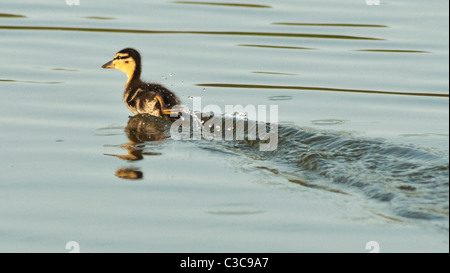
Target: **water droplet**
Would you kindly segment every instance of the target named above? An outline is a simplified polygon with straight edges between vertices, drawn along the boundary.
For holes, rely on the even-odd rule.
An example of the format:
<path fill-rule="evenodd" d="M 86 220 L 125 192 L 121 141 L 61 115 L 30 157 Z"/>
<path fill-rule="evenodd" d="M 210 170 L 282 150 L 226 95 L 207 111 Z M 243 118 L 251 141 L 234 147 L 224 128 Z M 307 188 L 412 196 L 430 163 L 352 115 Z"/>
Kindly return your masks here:
<path fill-rule="evenodd" d="M 203 92 L 206 92 L 206 88 L 203 88 Z"/>
<path fill-rule="evenodd" d="M 169 73 L 169 76 L 172 77 L 174 75 L 171 73 Z"/>
<path fill-rule="evenodd" d="M 246 118 L 247 117 L 246 113 L 235 113 L 236 117 L 241 118 Z"/>

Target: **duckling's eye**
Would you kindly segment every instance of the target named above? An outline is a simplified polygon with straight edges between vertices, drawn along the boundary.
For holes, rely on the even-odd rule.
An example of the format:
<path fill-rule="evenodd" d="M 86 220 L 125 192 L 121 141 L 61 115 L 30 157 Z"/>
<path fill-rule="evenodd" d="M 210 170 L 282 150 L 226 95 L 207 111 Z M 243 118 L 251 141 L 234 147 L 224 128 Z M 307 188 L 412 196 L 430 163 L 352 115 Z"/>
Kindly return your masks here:
<path fill-rule="evenodd" d="M 121 56 L 117 56 L 116 58 L 115 56 L 115 60 L 121 60 L 123 58 Z"/>

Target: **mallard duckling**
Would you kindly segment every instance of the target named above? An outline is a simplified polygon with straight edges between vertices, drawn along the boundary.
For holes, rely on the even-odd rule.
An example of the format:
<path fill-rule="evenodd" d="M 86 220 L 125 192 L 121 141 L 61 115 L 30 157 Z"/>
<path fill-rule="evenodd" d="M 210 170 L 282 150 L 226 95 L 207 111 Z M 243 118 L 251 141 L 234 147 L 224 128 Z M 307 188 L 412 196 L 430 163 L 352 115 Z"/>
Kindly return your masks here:
<path fill-rule="evenodd" d="M 166 119 L 171 119 L 170 114 L 173 112 L 177 113 L 179 112 L 171 109 L 173 107 L 180 104 L 180 102 L 176 95 L 162 85 L 155 83 L 149 83 L 145 82 L 140 79 L 141 71 L 141 58 L 139 52 L 132 48 L 126 48 L 116 53 L 116 54 L 113 60 L 103 65 L 102 68 L 111 68 L 119 70 L 125 73 L 128 78 L 125 88 L 124 95 L 124 101 L 128 108 L 135 114 L 148 114 Z"/>

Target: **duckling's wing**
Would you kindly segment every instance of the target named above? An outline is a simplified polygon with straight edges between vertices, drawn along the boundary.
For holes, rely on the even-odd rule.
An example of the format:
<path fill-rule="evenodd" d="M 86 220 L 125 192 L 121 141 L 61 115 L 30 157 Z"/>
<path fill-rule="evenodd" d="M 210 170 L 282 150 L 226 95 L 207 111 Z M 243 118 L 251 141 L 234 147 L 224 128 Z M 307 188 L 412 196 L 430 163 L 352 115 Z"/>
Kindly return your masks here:
<path fill-rule="evenodd" d="M 163 99 L 165 105 L 169 108 L 180 104 L 180 102 L 176 95 L 171 91 L 162 85 L 155 83 L 146 83 L 147 88 L 144 89 L 150 90 L 156 93 L 160 94 Z"/>
<path fill-rule="evenodd" d="M 147 90 L 137 89 L 137 93 L 132 102 L 129 102 L 130 107 L 133 103 L 136 111 L 134 112 L 141 114 L 147 113 L 154 116 L 161 117 L 162 115 L 161 111 L 161 107 L 159 99 L 157 98 L 158 94 L 156 92 Z"/>

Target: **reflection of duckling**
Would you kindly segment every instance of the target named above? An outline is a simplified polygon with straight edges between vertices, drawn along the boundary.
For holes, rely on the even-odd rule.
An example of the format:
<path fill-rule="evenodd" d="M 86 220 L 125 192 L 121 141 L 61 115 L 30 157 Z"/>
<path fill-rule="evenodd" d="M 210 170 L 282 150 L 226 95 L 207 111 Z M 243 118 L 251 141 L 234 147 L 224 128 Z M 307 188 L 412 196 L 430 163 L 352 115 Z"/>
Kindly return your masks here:
<path fill-rule="evenodd" d="M 117 170 L 116 171 L 115 175 L 120 178 L 125 179 L 139 179 L 143 178 L 143 173 L 137 169 L 135 168 L 121 168 Z"/>
<path fill-rule="evenodd" d="M 139 114 L 129 118 L 129 120 L 125 131 L 130 141 L 129 143 L 122 144 L 120 148 L 127 149 L 128 155 L 104 154 L 110 156 L 114 156 L 123 160 L 134 161 L 142 160 L 144 156 L 149 156 L 162 155 L 158 152 L 144 152 L 144 146 L 137 145 L 145 142 L 156 141 L 160 141 L 169 137 L 168 132 L 171 122 L 166 120 L 146 114 Z"/>
<path fill-rule="evenodd" d="M 103 65 L 102 68 L 112 68 L 117 69 L 123 72 L 129 77 L 125 87 L 124 96 L 124 101 L 128 108 L 135 114 L 142 114 L 146 113 L 155 116 L 170 119 L 171 109 L 173 107 L 180 104 L 180 102 L 176 95 L 160 84 L 143 82 L 140 78 L 141 70 L 141 58 L 139 52 L 131 48 L 126 48 L 116 53 L 116 54 L 113 60 Z"/>
<path fill-rule="evenodd" d="M 145 152 L 145 145 L 139 145 L 146 142 L 159 141 L 169 137 L 168 135 L 168 131 L 171 125 L 170 121 L 147 114 L 139 114 L 129 118 L 129 120 L 125 131 L 130 141 L 129 143 L 122 144 L 120 147 L 127 150 L 128 154 L 124 155 L 112 154 L 104 154 L 108 156 L 114 156 L 121 159 L 129 161 L 137 161 L 141 160 L 146 156 L 156 156 L 162 154 L 158 152 Z M 126 167 L 117 169 L 115 175 L 120 178 L 125 179 L 139 179 L 143 178 L 143 172 L 136 168 L 132 167 Z"/>
<path fill-rule="evenodd" d="M 169 132 L 171 125 L 169 121 L 147 114 L 139 114 L 141 115 L 136 115 L 130 118 L 127 125 L 125 129 L 127 136 L 131 143 L 138 144 L 151 141 L 159 141 L 170 137 Z"/>

